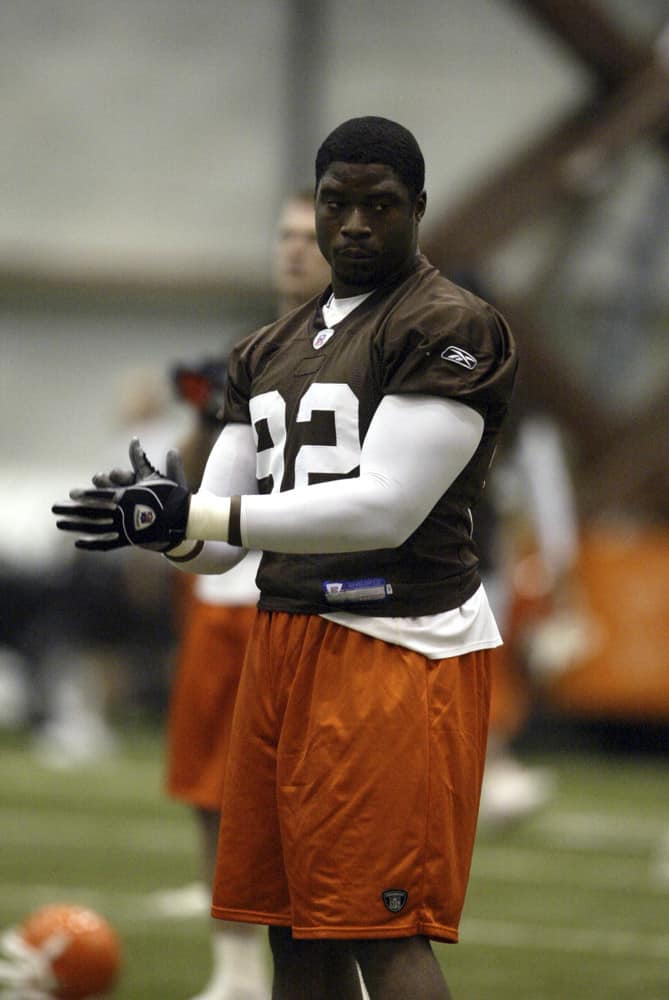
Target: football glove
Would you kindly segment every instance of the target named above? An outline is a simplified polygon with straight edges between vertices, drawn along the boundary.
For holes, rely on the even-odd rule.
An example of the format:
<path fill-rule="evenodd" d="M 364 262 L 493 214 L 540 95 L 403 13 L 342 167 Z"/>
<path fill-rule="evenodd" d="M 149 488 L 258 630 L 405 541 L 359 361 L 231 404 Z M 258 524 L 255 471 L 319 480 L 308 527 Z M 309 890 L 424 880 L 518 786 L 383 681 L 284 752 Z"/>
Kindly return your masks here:
<path fill-rule="evenodd" d="M 187 485 L 179 453 L 175 451 L 168 452 L 166 462 L 167 473 L 164 477 L 152 464 L 148 459 L 137 438 L 133 438 L 130 444 L 129 453 L 131 465 L 130 469 L 115 468 L 107 472 L 97 473 L 92 476 L 92 481 L 95 486 L 101 488 L 111 488 L 135 485 L 144 480 L 153 477 L 171 479 L 175 481 L 180 485 L 186 487 Z"/>
<path fill-rule="evenodd" d="M 95 489 L 74 489 L 70 493 L 71 504 L 55 504 L 51 512 L 64 518 L 55 523 L 60 530 L 79 533 L 74 546 L 91 551 L 106 551 L 133 545 L 165 553 L 181 542 L 185 537 L 191 493 L 187 485 L 179 456 L 176 452 L 169 452 L 167 459 L 167 475 L 163 475 L 149 461 L 142 449 L 138 438 L 133 438 L 129 451 L 132 470 L 113 469 L 110 473 L 94 475 Z"/>

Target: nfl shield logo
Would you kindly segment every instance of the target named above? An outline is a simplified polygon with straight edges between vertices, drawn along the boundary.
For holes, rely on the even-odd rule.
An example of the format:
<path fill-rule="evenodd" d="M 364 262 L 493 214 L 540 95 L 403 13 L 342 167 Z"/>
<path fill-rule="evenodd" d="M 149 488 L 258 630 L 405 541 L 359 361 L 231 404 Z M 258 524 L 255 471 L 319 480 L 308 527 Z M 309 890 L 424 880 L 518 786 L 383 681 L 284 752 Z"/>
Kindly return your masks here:
<path fill-rule="evenodd" d="M 330 328 L 326 328 L 319 331 L 315 336 L 312 342 L 313 349 L 317 350 L 324 346 L 336 331 Z"/>
<path fill-rule="evenodd" d="M 153 509 L 145 505 L 137 504 L 134 509 L 134 527 L 136 531 L 144 530 L 150 527 L 156 520 L 156 515 Z"/>
<path fill-rule="evenodd" d="M 408 898 L 408 893 L 404 890 L 385 890 L 382 894 L 382 898 L 385 906 L 392 914 L 399 913 L 404 907 Z"/>

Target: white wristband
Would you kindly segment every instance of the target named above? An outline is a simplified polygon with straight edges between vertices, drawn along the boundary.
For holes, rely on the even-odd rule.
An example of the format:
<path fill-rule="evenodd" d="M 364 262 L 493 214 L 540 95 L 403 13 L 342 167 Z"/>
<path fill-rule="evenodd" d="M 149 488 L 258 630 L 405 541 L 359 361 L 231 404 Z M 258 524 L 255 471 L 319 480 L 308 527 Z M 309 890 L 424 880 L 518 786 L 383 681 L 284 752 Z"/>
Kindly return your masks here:
<path fill-rule="evenodd" d="M 208 541 L 228 541 L 230 510 L 230 498 L 217 496 L 202 490 L 191 497 L 186 533 L 187 538 Z"/>

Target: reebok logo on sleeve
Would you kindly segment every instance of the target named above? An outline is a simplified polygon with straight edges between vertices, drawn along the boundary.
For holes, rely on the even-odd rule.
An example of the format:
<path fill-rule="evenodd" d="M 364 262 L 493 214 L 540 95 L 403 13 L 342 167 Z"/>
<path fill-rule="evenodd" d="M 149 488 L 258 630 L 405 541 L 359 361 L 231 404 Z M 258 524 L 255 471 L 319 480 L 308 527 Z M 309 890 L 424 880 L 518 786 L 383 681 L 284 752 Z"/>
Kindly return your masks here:
<path fill-rule="evenodd" d="M 452 344 L 443 350 L 440 357 L 445 360 L 461 366 L 469 370 L 475 369 L 478 363 L 475 357 L 465 350 Z"/>

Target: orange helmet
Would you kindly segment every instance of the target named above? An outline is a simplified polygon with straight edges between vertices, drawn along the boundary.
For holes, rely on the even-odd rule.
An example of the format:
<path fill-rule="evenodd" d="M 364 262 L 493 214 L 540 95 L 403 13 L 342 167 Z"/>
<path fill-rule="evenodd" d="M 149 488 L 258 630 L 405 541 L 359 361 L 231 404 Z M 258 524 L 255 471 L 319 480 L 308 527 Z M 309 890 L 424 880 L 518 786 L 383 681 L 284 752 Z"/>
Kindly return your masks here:
<path fill-rule="evenodd" d="M 16 930 L 19 951 L 22 946 L 32 959 L 32 973 L 41 979 L 35 983 L 36 990 L 43 989 L 46 996 L 66 1000 L 82 1000 L 107 993 L 117 979 L 121 962 L 121 949 L 118 937 L 107 921 L 94 910 L 78 905 L 57 903 L 44 906 L 31 913 Z M 31 969 L 29 960 L 25 970 Z"/>

